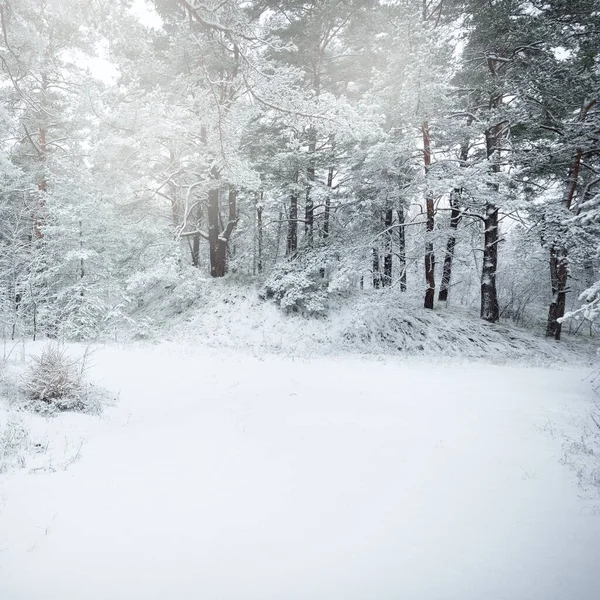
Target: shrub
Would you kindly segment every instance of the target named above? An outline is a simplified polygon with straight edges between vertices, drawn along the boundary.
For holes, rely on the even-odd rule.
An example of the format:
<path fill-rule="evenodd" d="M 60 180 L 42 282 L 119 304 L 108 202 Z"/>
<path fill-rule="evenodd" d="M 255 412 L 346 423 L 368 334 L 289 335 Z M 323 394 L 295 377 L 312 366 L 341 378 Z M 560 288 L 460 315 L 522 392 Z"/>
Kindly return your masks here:
<path fill-rule="evenodd" d="M 24 393 L 32 404 L 32 408 L 38 412 L 47 412 L 71 410 L 96 413 L 101 412 L 101 404 L 96 394 L 92 393 L 92 386 L 84 382 L 83 377 L 85 358 L 80 362 L 69 357 L 65 350 L 55 345 L 50 345 L 44 349 L 39 357 L 33 357 L 33 361 L 23 378 Z"/>
<path fill-rule="evenodd" d="M 4 426 L 0 426 L 0 473 L 14 467 L 25 467 L 25 454 L 30 444 L 30 439 L 29 432 L 21 421 L 14 419 L 9 419 Z"/>

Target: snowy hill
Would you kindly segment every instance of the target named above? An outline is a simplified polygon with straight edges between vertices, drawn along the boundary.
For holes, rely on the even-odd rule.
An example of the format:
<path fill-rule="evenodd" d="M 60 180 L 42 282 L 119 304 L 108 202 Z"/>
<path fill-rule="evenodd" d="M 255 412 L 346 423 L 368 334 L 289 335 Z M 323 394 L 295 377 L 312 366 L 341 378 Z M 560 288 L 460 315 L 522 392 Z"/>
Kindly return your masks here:
<path fill-rule="evenodd" d="M 258 352 L 272 352 L 293 355 L 328 355 L 341 353 L 378 355 L 433 356 L 437 359 L 456 358 L 480 359 L 497 363 L 526 361 L 530 364 L 547 364 L 557 362 L 589 362 L 594 360 L 598 342 L 589 338 L 565 336 L 560 343 L 544 338 L 541 328 L 531 331 L 513 326 L 508 322 L 489 324 L 463 308 L 437 308 L 434 312 L 423 309 L 413 299 L 394 290 L 368 290 L 350 297 L 333 301 L 328 315 L 323 317 L 307 317 L 297 314 L 285 314 L 270 300 L 260 300 L 257 287 L 233 279 L 211 280 L 198 279 L 193 285 L 189 280 L 167 292 L 161 291 L 150 299 L 134 316 L 147 326 L 135 330 L 145 338 L 178 340 L 184 339 L 204 345 L 226 348 L 243 348 Z"/>

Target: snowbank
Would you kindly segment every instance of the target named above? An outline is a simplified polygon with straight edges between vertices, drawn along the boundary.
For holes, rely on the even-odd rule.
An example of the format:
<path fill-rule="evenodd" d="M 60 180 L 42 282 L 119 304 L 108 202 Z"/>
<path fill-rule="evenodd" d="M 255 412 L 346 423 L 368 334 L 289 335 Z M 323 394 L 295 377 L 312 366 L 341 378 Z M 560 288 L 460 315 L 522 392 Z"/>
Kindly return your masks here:
<path fill-rule="evenodd" d="M 199 278 L 194 284 L 188 280 L 182 285 L 154 296 L 151 302 L 136 313 L 136 318 L 146 324 L 136 333 L 151 339 L 187 340 L 215 347 L 249 349 L 255 352 L 272 352 L 298 356 L 348 354 L 433 356 L 439 359 L 458 357 L 483 360 L 498 363 L 526 360 L 528 364 L 545 364 L 576 361 L 589 363 L 594 356 L 596 342 L 581 339 L 556 342 L 506 323 L 489 324 L 461 308 L 438 308 L 434 312 L 414 307 L 415 299 L 403 295 L 396 289 L 366 290 L 346 299 L 334 299 L 327 317 L 307 317 L 297 314 L 285 314 L 272 301 L 259 299 L 257 288 L 246 281 L 242 284 L 234 279 L 206 280 Z"/>

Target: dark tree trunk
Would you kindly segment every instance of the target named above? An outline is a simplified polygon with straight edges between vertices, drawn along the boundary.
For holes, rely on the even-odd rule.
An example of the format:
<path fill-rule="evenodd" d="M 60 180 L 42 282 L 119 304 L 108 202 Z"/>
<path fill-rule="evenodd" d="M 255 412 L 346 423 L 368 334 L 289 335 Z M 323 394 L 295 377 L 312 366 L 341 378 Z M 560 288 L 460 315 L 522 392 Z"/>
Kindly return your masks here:
<path fill-rule="evenodd" d="M 297 171 L 294 175 L 294 188 L 291 194 L 290 201 L 290 206 L 288 224 L 287 240 L 286 255 L 289 257 L 293 257 L 297 254 L 298 232 L 298 197 L 295 185 L 298 181 L 298 174 Z"/>
<path fill-rule="evenodd" d="M 398 211 L 398 221 L 399 225 L 398 230 L 398 241 L 399 249 L 398 253 L 400 274 L 400 288 L 403 293 L 407 288 L 407 279 L 406 270 L 407 266 L 406 261 L 406 234 L 404 225 L 405 221 L 404 209 L 402 206 Z"/>
<path fill-rule="evenodd" d="M 307 182 L 305 208 L 305 245 L 312 248 L 314 240 L 314 206 L 313 191 L 315 179 L 315 162 L 316 140 L 316 133 L 312 129 L 309 134 L 310 141 L 308 150 L 309 154 L 309 159 L 307 169 Z"/>
<path fill-rule="evenodd" d="M 327 183 L 328 191 L 325 201 L 324 217 L 323 230 L 323 238 L 326 239 L 329 237 L 330 231 L 330 223 L 331 201 L 331 192 L 333 183 L 334 167 L 329 167 Z"/>
<path fill-rule="evenodd" d="M 209 191 L 209 197 L 207 214 L 208 220 L 208 232 L 211 272 L 211 276 L 216 277 L 223 277 L 226 273 L 228 243 L 234 228 L 237 223 L 237 193 L 234 188 L 230 188 L 228 198 L 228 221 L 221 233 L 220 228 L 219 189 L 214 189 Z"/>
<path fill-rule="evenodd" d="M 450 233 L 447 242 L 446 252 L 444 260 L 442 280 L 438 300 L 447 303 L 452 273 L 453 262 L 456 242 L 456 232 L 461 219 L 460 206 L 463 190 L 460 188 L 455 188 L 450 195 L 450 206 L 451 210 L 450 219 Z M 460 166 L 466 169 L 469 150 L 469 141 L 465 140 L 461 145 L 460 154 Z M 468 117 L 467 122 L 469 126 L 472 122 L 472 118 Z"/>
<path fill-rule="evenodd" d="M 372 248 L 372 276 L 373 288 L 379 289 L 381 285 L 381 276 L 380 267 L 379 252 L 377 248 Z"/>
<path fill-rule="evenodd" d="M 211 276 L 218 277 L 224 274 L 224 266 L 218 263 L 221 256 L 219 253 L 219 190 L 215 189 L 209 191 L 209 196 L 207 212 L 208 224 L 209 251 Z"/>
<path fill-rule="evenodd" d="M 459 202 L 461 195 L 461 189 L 454 189 L 450 196 L 450 205 L 451 209 L 450 222 L 450 233 L 448 237 L 445 256 L 444 259 L 442 279 L 438 299 L 441 302 L 447 302 L 451 278 L 454 253 L 456 242 L 456 233 L 461 217 Z"/>
<path fill-rule="evenodd" d="M 195 233 L 192 239 L 191 254 L 192 266 L 197 267 L 199 266 L 200 258 L 200 243 L 201 237 L 199 233 Z"/>
<path fill-rule="evenodd" d="M 194 234 L 192 238 L 191 250 L 191 254 L 192 266 L 198 267 L 200 263 L 200 247 L 201 235 L 199 232 L 201 226 L 201 222 L 202 210 L 199 202 L 196 209 L 195 220 L 195 226 L 197 233 Z"/>
<path fill-rule="evenodd" d="M 430 191 L 426 190 L 426 223 L 427 239 L 425 247 L 425 277 L 427 285 L 424 302 L 424 308 L 433 309 L 434 305 L 435 291 L 435 260 L 433 240 L 432 238 L 434 229 L 434 199 Z M 431 143 L 428 122 L 424 122 L 422 128 L 424 151 L 424 156 L 425 172 L 427 177 L 431 164 Z"/>
<path fill-rule="evenodd" d="M 392 243 L 392 231 L 391 229 L 393 221 L 393 210 L 391 207 L 386 210 L 385 214 L 384 225 L 386 230 L 384 262 L 383 276 L 381 281 L 383 287 L 390 286 L 392 283 L 392 268 L 393 264 Z"/>
<path fill-rule="evenodd" d="M 258 240 L 258 249 L 257 270 L 260 275 L 263 271 L 263 225 L 262 220 L 263 206 L 262 204 L 263 192 L 261 192 L 261 203 L 257 207 L 257 218 Z"/>
<path fill-rule="evenodd" d="M 480 314 L 483 319 L 490 322 L 497 322 L 499 318 L 499 306 L 497 297 L 496 280 L 498 249 L 499 236 L 498 223 L 498 208 L 490 202 L 486 207 L 486 214 L 484 220 L 484 247 L 482 268 L 481 291 L 481 310 Z"/>
<path fill-rule="evenodd" d="M 568 269 L 567 254 L 564 248 L 557 246 L 552 246 L 550 250 L 550 269 L 552 292 L 552 299 L 549 308 L 546 332 L 546 337 L 554 337 L 555 340 L 560 340 L 562 327 L 558 319 L 564 316 L 565 311 L 568 274 Z"/>
<path fill-rule="evenodd" d="M 490 322 L 497 322 L 499 318 L 499 308 L 497 296 L 496 281 L 498 254 L 499 231 L 498 224 L 498 208 L 495 202 L 499 189 L 497 181 L 493 181 L 488 186 L 492 200 L 486 203 L 484 219 L 484 243 L 481 282 L 481 303 L 480 312 L 481 318 Z M 486 155 L 491 164 L 490 170 L 492 174 L 500 173 L 500 148 L 499 143 L 502 136 L 503 123 L 497 123 L 485 131 Z M 490 96 L 488 106 L 490 111 L 498 109 L 502 100 L 502 93 L 494 89 Z M 497 76 L 496 66 L 497 60 L 488 57 L 488 68 L 494 82 Z"/>
<path fill-rule="evenodd" d="M 567 247 L 563 244 L 554 244 L 550 250 L 550 268 L 552 291 L 552 299 L 549 307 L 546 333 L 546 337 L 552 337 L 556 340 L 560 340 L 562 327 L 559 319 L 563 317 L 565 313 L 569 266 Z M 561 204 L 564 209 L 571 211 L 578 184 L 583 156 L 583 150 L 578 148 L 569 167 L 566 184 Z M 587 113 L 595 103 L 591 103 L 581 111 L 580 120 L 585 120 Z"/>

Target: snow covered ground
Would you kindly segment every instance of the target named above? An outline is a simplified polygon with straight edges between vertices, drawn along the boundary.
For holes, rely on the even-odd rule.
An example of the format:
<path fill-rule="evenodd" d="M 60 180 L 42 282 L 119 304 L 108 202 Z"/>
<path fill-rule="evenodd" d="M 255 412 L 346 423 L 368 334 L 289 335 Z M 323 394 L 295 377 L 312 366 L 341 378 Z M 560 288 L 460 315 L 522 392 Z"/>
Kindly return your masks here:
<path fill-rule="evenodd" d="M 576 474 L 562 463 L 565 436 L 577 438 L 580 425 L 594 406 L 588 367 L 535 368 L 435 362 L 431 359 L 321 357 L 314 360 L 166 344 L 99 348 L 89 376 L 120 396 L 100 417 L 65 413 L 49 420 L 30 414 L 17 415 L 39 445 L 25 459 L 25 465 L 0 474 L 0 600 L 133 600 L 138 599 L 285 600 L 597 600 L 600 588 L 600 496 L 578 488 Z M 0 403 L 4 421 L 16 416 Z"/>

